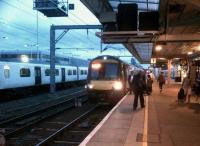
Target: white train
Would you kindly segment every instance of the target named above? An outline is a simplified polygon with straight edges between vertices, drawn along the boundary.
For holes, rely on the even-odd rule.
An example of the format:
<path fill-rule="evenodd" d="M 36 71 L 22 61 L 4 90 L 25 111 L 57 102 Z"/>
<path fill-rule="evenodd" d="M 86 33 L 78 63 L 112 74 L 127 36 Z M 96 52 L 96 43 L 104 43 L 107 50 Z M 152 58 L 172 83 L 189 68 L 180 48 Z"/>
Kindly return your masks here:
<path fill-rule="evenodd" d="M 1 61 L 0 64 L 0 90 L 16 88 L 33 86 L 46 85 L 50 84 L 50 66 L 46 64 L 37 64 L 29 63 L 11 62 L 7 62 Z M 82 81 L 86 80 L 87 77 L 88 67 L 67 66 L 65 65 L 56 65 L 56 83 L 64 83 L 71 82 Z"/>
<path fill-rule="evenodd" d="M 127 92 L 129 88 L 128 79 L 128 75 L 136 69 L 136 67 L 134 67 L 120 60 L 119 58 L 111 56 L 100 56 L 98 57 L 93 59 L 90 63 L 88 71 L 87 87 L 88 91 L 88 98 L 91 102 L 95 103 L 101 101 L 105 101 L 109 103 L 114 104 L 119 101 L 122 97 Z"/>

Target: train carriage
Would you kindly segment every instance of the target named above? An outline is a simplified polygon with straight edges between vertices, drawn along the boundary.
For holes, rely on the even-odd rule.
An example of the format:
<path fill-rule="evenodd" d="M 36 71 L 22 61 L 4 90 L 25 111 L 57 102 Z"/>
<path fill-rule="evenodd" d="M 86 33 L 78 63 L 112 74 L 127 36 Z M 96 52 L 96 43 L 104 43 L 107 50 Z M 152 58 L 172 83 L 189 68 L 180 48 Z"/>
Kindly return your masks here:
<path fill-rule="evenodd" d="M 14 89 L 18 88 L 31 87 L 50 84 L 50 66 L 47 64 L 36 64 L 32 63 L 12 62 L 8 62 L 0 61 L 0 89 L 1 91 L 5 89 Z M 56 65 L 55 70 L 55 83 L 83 82 L 87 77 L 87 67 L 72 66 L 66 65 Z"/>

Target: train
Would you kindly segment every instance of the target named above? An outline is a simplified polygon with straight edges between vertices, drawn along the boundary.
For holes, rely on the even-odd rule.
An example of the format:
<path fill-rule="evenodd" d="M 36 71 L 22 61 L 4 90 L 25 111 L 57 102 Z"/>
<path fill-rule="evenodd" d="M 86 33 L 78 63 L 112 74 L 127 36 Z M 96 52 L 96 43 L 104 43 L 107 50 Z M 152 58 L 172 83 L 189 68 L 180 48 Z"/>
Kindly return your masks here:
<path fill-rule="evenodd" d="M 128 79 L 128 75 L 132 73 L 137 70 L 138 70 L 137 67 L 124 62 L 118 58 L 113 56 L 103 55 L 104 56 L 99 56 L 93 59 L 90 63 L 88 69 L 87 86 L 87 90 L 88 98 L 91 103 L 96 103 L 103 102 L 111 104 L 115 104 L 116 103 L 127 93 L 129 88 Z"/>
<path fill-rule="evenodd" d="M 50 65 L 48 64 L 36 63 L 32 63 L 14 62 L 0 61 L 0 92 L 3 93 L 7 93 L 11 94 L 10 90 L 12 89 L 16 91 L 17 89 L 21 90 L 22 89 L 28 88 L 39 87 L 39 89 L 41 89 L 40 87 L 47 85 L 47 87 L 50 83 Z M 82 82 L 86 82 L 88 70 L 88 66 L 82 66 L 62 65 L 56 65 L 55 68 L 55 80 L 56 84 L 64 84 L 77 82 L 81 83 Z M 8 91 L 10 92 L 5 92 Z"/>

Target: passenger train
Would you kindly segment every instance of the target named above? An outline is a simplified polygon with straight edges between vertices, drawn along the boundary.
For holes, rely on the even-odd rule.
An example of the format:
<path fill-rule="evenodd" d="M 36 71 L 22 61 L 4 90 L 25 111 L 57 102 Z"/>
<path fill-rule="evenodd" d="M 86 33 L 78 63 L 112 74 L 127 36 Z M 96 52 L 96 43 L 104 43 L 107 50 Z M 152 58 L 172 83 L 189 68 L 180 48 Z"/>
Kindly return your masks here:
<path fill-rule="evenodd" d="M 0 61 L 0 92 L 1 92 L 7 89 L 15 89 L 27 87 L 32 87 L 46 85 L 50 84 L 50 66 L 47 64 L 30 63 L 14 62 Z M 64 83 L 79 82 L 86 81 L 88 69 L 88 67 L 83 67 L 67 65 L 56 65 L 55 70 L 56 77 L 55 78 L 55 82 L 58 83 Z"/>
<path fill-rule="evenodd" d="M 91 60 L 88 71 L 87 84 L 88 98 L 90 102 L 95 103 L 103 101 L 113 104 L 117 103 L 128 90 L 129 87 L 128 82 L 128 76 L 132 71 L 137 70 L 136 67 L 134 67 L 120 60 L 119 58 L 111 56 L 100 56 Z"/>

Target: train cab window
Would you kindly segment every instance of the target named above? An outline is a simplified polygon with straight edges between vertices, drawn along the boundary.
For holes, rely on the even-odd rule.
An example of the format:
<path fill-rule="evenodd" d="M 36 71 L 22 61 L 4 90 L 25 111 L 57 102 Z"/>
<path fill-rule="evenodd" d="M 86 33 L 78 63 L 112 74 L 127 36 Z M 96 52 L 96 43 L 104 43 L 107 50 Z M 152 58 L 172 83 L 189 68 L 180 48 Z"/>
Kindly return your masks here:
<path fill-rule="evenodd" d="M 72 75 L 72 70 L 68 70 L 68 75 Z"/>
<path fill-rule="evenodd" d="M 50 69 L 46 69 L 45 72 L 45 76 L 50 76 Z"/>
<path fill-rule="evenodd" d="M 84 70 L 84 74 L 87 75 L 87 70 Z"/>
<path fill-rule="evenodd" d="M 116 79 L 118 76 L 118 64 L 115 64 L 111 63 L 113 64 L 109 63 L 111 64 L 106 64 L 105 67 L 105 78 L 108 79 Z"/>
<path fill-rule="evenodd" d="M 76 75 L 77 74 L 75 69 L 74 71 L 73 69 L 73 75 Z"/>
<path fill-rule="evenodd" d="M 91 79 L 98 80 L 104 79 L 106 80 L 110 80 L 117 79 L 118 77 L 118 64 L 114 63 L 105 63 L 104 65 L 103 63 L 100 69 L 95 69 L 91 71 Z"/>
<path fill-rule="evenodd" d="M 4 76 L 5 78 L 9 78 L 10 76 L 10 70 L 8 69 L 4 69 Z"/>
<path fill-rule="evenodd" d="M 30 69 L 28 68 L 23 68 L 21 69 L 20 70 L 20 77 L 30 77 L 31 76 Z"/>
<path fill-rule="evenodd" d="M 80 74 L 83 75 L 84 73 L 84 71 L 82 70 L 80 70 Z"/>

